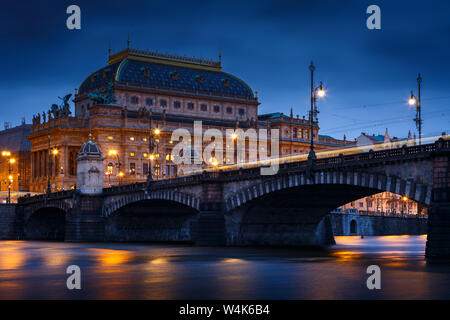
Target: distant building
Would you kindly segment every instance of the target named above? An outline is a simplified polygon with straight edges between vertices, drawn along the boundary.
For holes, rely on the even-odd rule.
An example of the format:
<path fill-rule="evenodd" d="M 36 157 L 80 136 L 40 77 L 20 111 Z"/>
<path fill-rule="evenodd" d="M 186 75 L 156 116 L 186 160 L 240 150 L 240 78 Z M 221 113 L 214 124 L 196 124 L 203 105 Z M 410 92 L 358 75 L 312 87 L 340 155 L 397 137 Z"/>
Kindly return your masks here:
<path fill-rule="evenodd" d="M 356 145 L 360 147 L 364 146 L 373 145 L 383 145 L 384 148 L 391 148 L 395 144 L 404 142 L 408 146 L 412 146 L 416 144 L 416 136 L 412 137 L 410 130 L 407 138 L 398 138 L 396 137 L 390 138 L 387 127 L 384 135 L 377 135 L 373 134 L 368 136 L 366 133 L 362 132 L 360 136 L 356 138 Z"/>
<path fill-rule="evenodd" d="M 383 192 L 351 202 L 339 207 L 343 213 L 358 213 L 363 214 L 386 215 L 418 215 L 427 215 L 427 209 L 416 202 L 400 195 L 389 192 Z"/>
<path fill-rule="evenodd" d="M 29 187 L 31 171 L 30 162 L 30 154 L 31 146 L 30 142 L 26 137 L 31 133 L 31 125 L 22 123 L 22 125 L 14 127 L 6 126 L 5 130 L 0 131 L 0 203 L 5 199 L 9 186 L 9 175 L 11 175 L 13 179 L 11 186 L 11 190 L 14 192 L 21 191 L 28 191 Z M 9 152 L 10 156 L 2 156 L 2 152 Z M 15 159 L 14 163 L 10 164 L 9 159 Z"/>
<path fill-rule="evenodd" d="M 304 117 L 300 118 L 297 115 L 294 119 L 292 108 L 290 116 L 288 116 L 279 112 L 259 115 L 258 120 L 264 123 L 268 129 L 279 129 L 280 139 L 280 156 L 289 155 L 308 152 L 310 149 L 311 130 L 310 121 Z M 315 149 L 319 150 L 336 147 L 354 146 L 356 142 L 336 139 L 329 136 L 320 135 L 318 123 L 316 120 L 313 124 L 313 129 Z"/>
<path fill-rule="evenodd" d="M 127 48 L 109 57 L 108 64 L 90 74 L 81 84 L 74 98 L 75 112 L 73 116 L 62 110 L 53 110 L 34 116 L 32 129 L 28 138 L 31 142 L 31 191 L 44 192 L 47 187 L 47 178 L 50 174 L 52 191 L 65 190 L 75 188 L 77 171 L 76 158 L 81 147 L 88 137 L 89 131 L 103 154 L 104 186 L 145 181 L 150 169 L 154 180 L 168 178 L 184 174 L 185 167 L 173 163 L 171 134 L 175 129 L 183 128 L 193 133 L 194 121 L 202 121 L 203 130 L 218 129 L 225 135 L 225 129 L 280 128 L 280 155 L 309 151 L 310 120 L 281 114 L 258 115 L 258 97 L 246 82 L 233 75 L 223 72 L 220 62 L 155 53 Z M 350 145 L 354 142 L 318 136 L 318 122 L 313 122 L 316 149 Z M 153 129 L 157 128 L 161 131 L 156 140 L 155 150 L 149 150 L 150 121 Z M 217 159 L 220 164 L 233 163 L 235 159 Z M 49 147 L 58 151 L 49 157 Z"/>

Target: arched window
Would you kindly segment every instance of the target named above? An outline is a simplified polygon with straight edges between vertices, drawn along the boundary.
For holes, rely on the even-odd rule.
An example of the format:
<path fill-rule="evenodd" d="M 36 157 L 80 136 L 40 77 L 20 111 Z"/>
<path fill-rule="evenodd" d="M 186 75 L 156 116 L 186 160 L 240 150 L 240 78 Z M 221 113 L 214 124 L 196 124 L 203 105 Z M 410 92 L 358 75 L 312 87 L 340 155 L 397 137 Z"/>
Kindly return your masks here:
<path fill-rule="evenodd" d="M 137 102 L 139 101 L 137 96 L 132 96 L 131 99 L 131 103 L 135 104 L 139 103 Z"/>
<path fill-rule="evenodd" d="M 110 162 L 109 164 L 108 162 L 107 169 L 108 174 L 112 174 L 113 172 L 113 163 Z"/>
<path fill-rule="evenodd" d="M 351 220 L 350 225 L 350 233 L 352 234 L 356 234 L 357 232 L 357 225 L 356 220 Z"/>

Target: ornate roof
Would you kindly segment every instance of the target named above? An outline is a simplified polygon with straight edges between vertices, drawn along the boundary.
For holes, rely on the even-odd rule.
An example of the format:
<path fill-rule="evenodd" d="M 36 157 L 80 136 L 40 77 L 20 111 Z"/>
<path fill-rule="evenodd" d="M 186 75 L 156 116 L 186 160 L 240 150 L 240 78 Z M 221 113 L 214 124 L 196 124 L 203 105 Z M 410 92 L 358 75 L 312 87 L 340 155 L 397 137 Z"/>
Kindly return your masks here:
<path fill-rule="evenodd" d="M 183 93 L 200 94 L 206 94 L 212 96 L 227 96 L 248 99 L 255 99 L 252 89 L 242 80 L 230 74 L 221 71 L 221 67 L 220 62 L 216 62 L 190 58 L 185 58 L 140 51 L 131 49 L 127 49 L 110 57 L 109 65 L 96 71 L 83 81 L 79 89 L 79 94 L 85 94 L 97 88 L 104 87 L 111 81 L 117 84 L 128 86 L 138 85 L 158 89 L 164 89 Z"/>
<path fill-rule="evenodd" d="M 101 152 L 99 148 L 96 143 L 92 141 L 92 136 L 93 135 L 89 134 L 89 139 L 88 141 L 84 143 L 79 152 L 79 155 L 95 155 L 100 156 L 101 154 Z"/>

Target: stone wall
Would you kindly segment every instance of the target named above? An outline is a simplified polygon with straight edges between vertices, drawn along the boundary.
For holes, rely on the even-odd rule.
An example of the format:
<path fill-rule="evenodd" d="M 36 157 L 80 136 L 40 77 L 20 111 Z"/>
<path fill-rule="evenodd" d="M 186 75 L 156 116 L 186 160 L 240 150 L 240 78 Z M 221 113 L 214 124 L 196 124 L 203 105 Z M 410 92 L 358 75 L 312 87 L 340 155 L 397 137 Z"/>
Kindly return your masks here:
<path fill-rule="evenodd" d="M 16 214 L 16 204 L 0 204 L 0 240 L 8 240 L 15 239 L 15 229 L 16 218 L 15 220 Z"/>
<path fill-rule="evenodd" d="M 345 214 L 331 214 L 329 215 L 331 222 L 334 236 L 364 235 L 369 236 L 396 235 L 419 235 L 427 233 L 427 225 L 428 219 L 420 218 L 406 218 L 398 217 L 376 216 Z"/>

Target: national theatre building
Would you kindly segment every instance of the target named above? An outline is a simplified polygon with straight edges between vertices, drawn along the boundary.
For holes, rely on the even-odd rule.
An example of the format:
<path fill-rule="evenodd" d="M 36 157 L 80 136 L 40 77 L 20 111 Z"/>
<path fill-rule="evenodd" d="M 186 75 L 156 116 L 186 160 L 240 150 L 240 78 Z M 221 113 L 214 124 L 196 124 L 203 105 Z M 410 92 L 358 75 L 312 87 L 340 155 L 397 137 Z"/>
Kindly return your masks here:
<path fill-rule="evenodd" d="M 202 121 L 202 130 L 213 128 L 221 130 L 224 134 L 226 129 L 255 128 L 280 129 L 280 155 L 302 153 L 309 150 L 310 121 L 296 116 L 279 113 L 258 116 L 258 97 L 246 82 L 233 75 L 222 71 L 221 61 L 212 61 L 141 51 L 128 48 L 109 56 L 108 64 L 88 76 L 75 91 L 73 100 L 75 107 L 72 115 L 68 103 L 70 95 L 65 96 L 61 107 L 55 105 L 47 112 L 34 116 L 30 134 L 27 138 L 31 143 L 31 160 L 30 191 L 45 192 L 50 181 L 52 191 L 67 190 L 75 187 L 78 152 L 90 133 L 102 152 L 105 187 L 116 184 L 146 181 L 150 169 L 153 179 L 164 179 L 183 174 L 178 166 L 173 163 L 172 147 L 176 143 L 170 139 L 174 129 L 184 128 L 192 132 L 194 121 Z M 313 126 L 316 149 L 353 145 L 354 142 L 319 136 L 318 122 L 314 121 Z M 226 158 L 220 163 L 227 163 Z"/>

